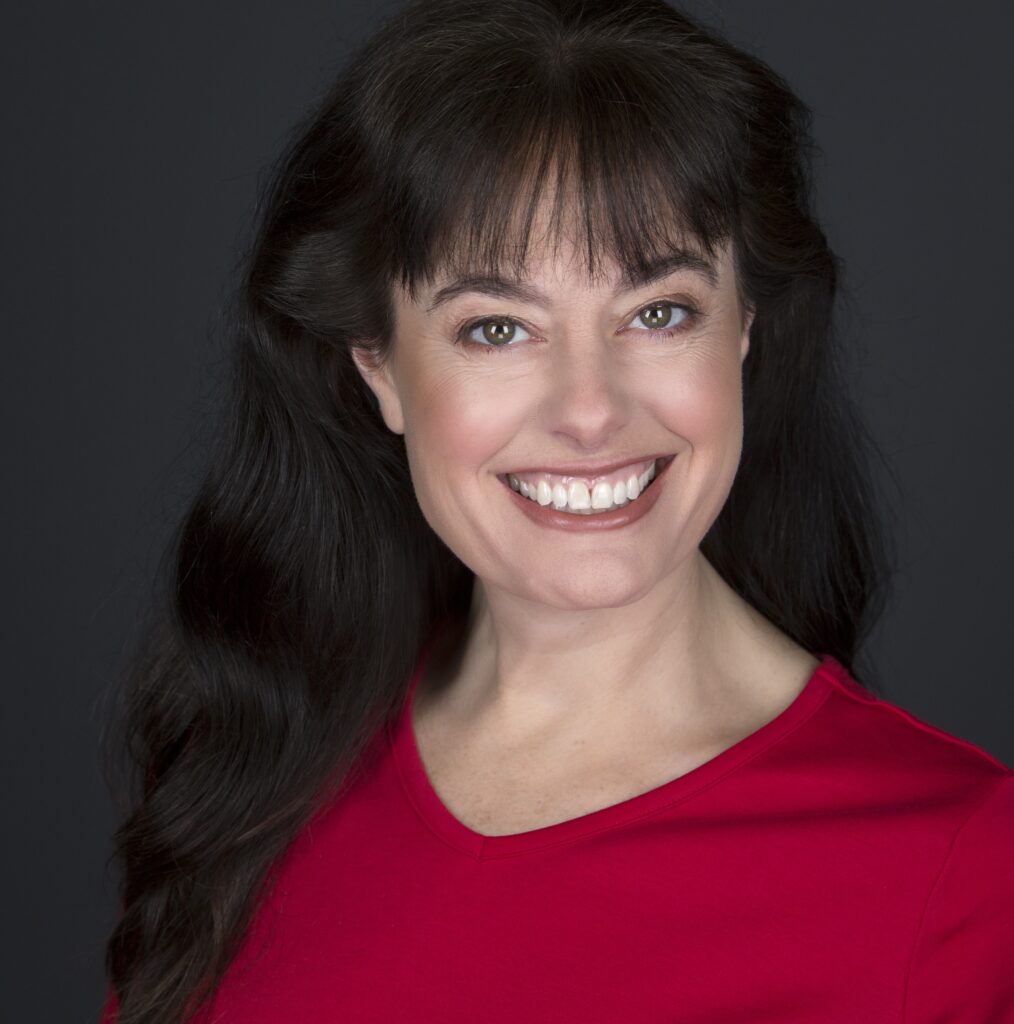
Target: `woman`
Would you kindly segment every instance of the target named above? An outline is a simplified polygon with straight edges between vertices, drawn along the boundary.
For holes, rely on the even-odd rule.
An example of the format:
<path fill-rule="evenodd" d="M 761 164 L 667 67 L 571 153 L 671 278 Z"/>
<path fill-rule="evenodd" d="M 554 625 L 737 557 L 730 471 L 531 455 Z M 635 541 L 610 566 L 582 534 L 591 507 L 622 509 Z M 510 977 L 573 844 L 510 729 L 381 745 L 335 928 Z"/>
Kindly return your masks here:
<path fill-rule="evenodd" d="M 135 804 L 116 836 L 123 869 L 122 916 L 108 946 L 108 1021 L 213 1021 L 1001 1021 L 1014 1020 L 1014 783 L 1011 768 L 880 698 L 855 658 L 884 601 L 891 561 L 869 481 L 871 447 L 847 396 L 831 321 L 839 265 L 810 209 L 809 111 L 772 70 L 658 0 L 422 0 L 405 7 L 362 46 L 286 152 L 268 191 L 236 311 L 236 380 L 219 450 L 177 539 L 167 599 L 134 663 L 122 745 L 138 768 Z"/>

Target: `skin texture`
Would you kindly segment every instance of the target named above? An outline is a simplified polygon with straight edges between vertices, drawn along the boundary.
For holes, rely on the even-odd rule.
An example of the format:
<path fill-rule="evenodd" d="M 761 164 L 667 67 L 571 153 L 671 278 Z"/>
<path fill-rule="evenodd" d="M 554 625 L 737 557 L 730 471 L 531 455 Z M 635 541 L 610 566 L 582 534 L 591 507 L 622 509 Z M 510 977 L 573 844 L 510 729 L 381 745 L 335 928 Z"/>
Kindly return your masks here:
<path fill-rule="evenodd" d="M 477 576 L 471 613 L 464 631 L 436 648 L 412 709 L 420 752 L 444 800 L 461 819 L 494 835 L 550 823 L 636 794 L 690 769 L 759 727 L 791 703 L 818 662 L 733 593 L 701 554 L 698 546 L 727 499 L 742 453 L 742 366 L 749 353 L 751 314 L 740 305 L 731 249 L 722 251 L 717 289 L 689 269 L 635 290 L 621 289 L 619 267 L 595 282 L 583 272 L 577 247 L 534 245 L 524 280 L 549 296 L 546 306 L 469 292 L 428 313 L 429 299 L 448 278 L 439 275 L 414 301 L 395 290 L 396 331 L 390 360 L 378 370 L 354 352 L 358 368 L 376 395 L 388 429 L 403 434 L 418 502 L 430 526 Z M 655 453 L 677 453 L 654 509 L 630 526 L 604 532 L 568 533 L 539 526 L 518 510 L 498 474 L 529 466 L 634 458 Z M 473 344 L 454 343 L 462 321 L 507 316 L 519 321 L 504 350 L 493 351 L 481 324 L 466 330 Z M 662 328 L 641 312 L 659 302 L 688 303 L 701 312 L 697 321 L 667 306 L 660 309 Z"/>

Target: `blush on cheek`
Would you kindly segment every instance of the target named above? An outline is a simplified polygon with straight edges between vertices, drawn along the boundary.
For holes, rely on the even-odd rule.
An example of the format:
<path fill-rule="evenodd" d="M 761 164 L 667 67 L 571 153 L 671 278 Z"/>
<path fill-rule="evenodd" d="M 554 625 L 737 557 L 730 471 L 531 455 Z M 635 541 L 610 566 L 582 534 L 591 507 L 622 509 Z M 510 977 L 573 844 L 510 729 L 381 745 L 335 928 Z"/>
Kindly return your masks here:
<path fill-rule="evenodd" d="M 464 467 L 471 466 L 477 469 L 496 459 L 501 452 L 509 448 L 514 440 L 525 433 L 525 428 L 531 417 L 533 405 L 525 396 L 500 382 L 495 388 L 490 381 L 484 387 L 476 383 L 445 399 L 442 408 L 434 413 L 434 430 L 454 453 L 454 460 Z"/>
<path fill-rule="evenodd" d="M 738 370 L 718 360 L 706 360 L 695 366 L 693 370 L 667 382 L 664 396 L 656 396 L 657 416 L 677 435 L 685 438 L 696 447 L 722 446 L 724 436 L 736 430 L 742 415 L 742 395 Z"/>
<path fill-rule="evenodd" d="M 504 396 L 502 387 L 494 394 L 490 388 L 480 388 L 472 386 L 453 392 L 447 389 L 424 405 L 415 407 L 411 425 L 416 458 L 434 466 L 434 470 L 440 478 L 456 477 L 462 479 L 475 474 L 494 461 L 524 427 L 525 413 L 518 402 Z"/>

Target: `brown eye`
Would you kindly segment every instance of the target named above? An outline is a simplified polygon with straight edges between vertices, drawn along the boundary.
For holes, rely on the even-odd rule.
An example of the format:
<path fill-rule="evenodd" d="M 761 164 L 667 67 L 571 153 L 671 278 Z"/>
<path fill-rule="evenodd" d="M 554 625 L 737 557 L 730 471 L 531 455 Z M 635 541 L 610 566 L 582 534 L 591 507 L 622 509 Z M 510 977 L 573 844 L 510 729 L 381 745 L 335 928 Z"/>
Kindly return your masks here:
<path fill-rule="evenodd" d="M 509 317 L 503 316 L 470 321 L 463 326 L 458 333 L 456 341 L 460 344 L 471 344 L 486 351 L 505 350 L 519 347 L 519 342 L 524 340 L 528 333 L 521 324 Z M 518 328 L 522 329 L 522 336 L 518 336 Z"/>
<path fill-rule="evenodd" d="M 653 329 L 662 329 L 671 326 L 670 321 L 675 310 L 683 308 L 673 303 L 660 302 L 644 308 L 639 314 L 639 318 L 644 325 Z"/>
<path fill-rule="evenodd" d="M 627 326 L 635 328 L 636 333 L 643 333 L 665 340 L 669 340 L 692 330 L 702 321 L 702 313 L 697 307 L 688 303 L 674 300 L 658 300 L 644 307 Z M 638 322 L 643 327 L 647 327 L 648 331 L 637 331 Z"/>
<path fill-rule="evenodd" d="M 500 346 L 510 341 L 513 337 L 516 326 L 512 321 L 503 321 L 490 320 L 482 322 L 483 338 L 495 346 Z"/>

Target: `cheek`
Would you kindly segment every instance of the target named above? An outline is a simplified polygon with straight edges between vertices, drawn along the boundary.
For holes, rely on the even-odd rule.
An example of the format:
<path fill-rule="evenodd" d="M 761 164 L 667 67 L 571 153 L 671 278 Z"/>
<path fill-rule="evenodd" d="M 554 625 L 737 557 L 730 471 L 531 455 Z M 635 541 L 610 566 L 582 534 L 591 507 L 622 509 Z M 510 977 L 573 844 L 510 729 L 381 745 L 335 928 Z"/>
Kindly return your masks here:
<path fill-rule="evenodd" d="M 429 464 L 439 463 L 442 471 L 453 471 L 455 466 L 466 472 L 477 472 L 513 439 L 530 411 L 530 405 L 518 389 L 505 385 L 502 376 L 451 374 L 414 396 L 410 415 L 411 429 L 406 432 L 406 445 L 410 447 L 410 455 L 417 456 Z"/>
<path fill-rule="evenodd" d="M 695 446 L 723 445 L 736 440 L 742 429 L 742 390 L 740 364 L 715 353 L 704 353 L 681 365 L 679 373 L 657 378 L 651 385 L 652 402 L 658 418 L 668 426 L 673 433 L 683 437 Z"/>

